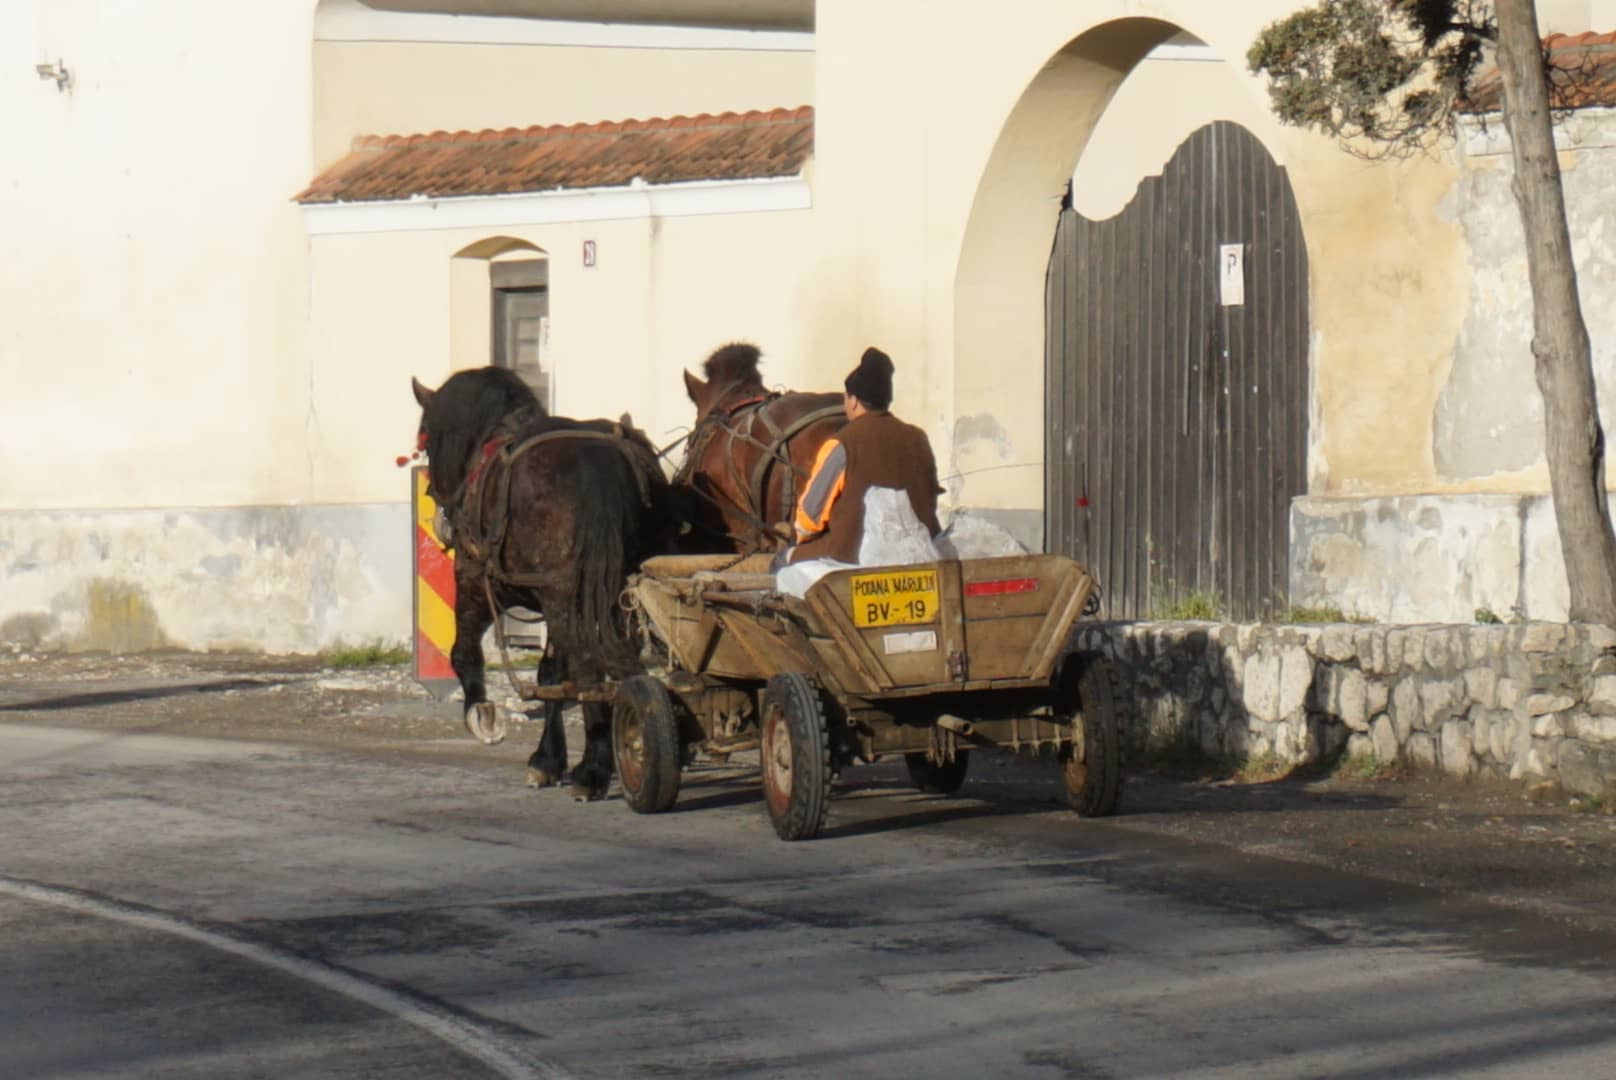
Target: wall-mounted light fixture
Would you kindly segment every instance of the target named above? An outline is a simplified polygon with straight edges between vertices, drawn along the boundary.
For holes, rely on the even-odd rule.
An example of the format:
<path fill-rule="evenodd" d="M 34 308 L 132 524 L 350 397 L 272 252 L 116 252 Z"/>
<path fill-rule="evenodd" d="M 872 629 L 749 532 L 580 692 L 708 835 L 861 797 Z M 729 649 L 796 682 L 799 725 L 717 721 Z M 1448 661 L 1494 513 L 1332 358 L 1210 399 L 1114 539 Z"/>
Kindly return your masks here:
<path fill-rule="evenodd" d="M 36 72 L 42 80 L 51 80 L 55 81 L 60 92 L 65 92 L 72 88 L 72 75 L 66 67 L 64 62 L 59 59 L 56 63 L 36 64 Z"/>

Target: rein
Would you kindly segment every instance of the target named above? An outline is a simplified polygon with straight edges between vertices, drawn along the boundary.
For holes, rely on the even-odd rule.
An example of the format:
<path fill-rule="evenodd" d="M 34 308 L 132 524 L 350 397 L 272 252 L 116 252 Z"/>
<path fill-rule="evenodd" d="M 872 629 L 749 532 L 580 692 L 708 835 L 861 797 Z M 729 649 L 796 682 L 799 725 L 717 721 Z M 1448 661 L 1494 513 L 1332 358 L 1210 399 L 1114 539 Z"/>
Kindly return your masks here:
<path fill-rule="evenodd" d="M 653 505 L 648 469 L 660 470 L 652 452 L 627 438 L 622 425 L 614 423 L 607 431 L 573 428 L 542 432 L 523 438 L 509 434 L 497 435 L 485 442 L 478 452 L 480 460 L 470 474 L 450 515 L 490 528 L 455 529 L 454 544 L 461 546 L 465 555 L 484 564 L 487 578 L 518 587 L 534 587 L 538 575 L 503 571 L 501 554 L 508 524 L 510 478 L 515 461 L 542 443 L 566 440 L 606 441 L 623 454 L 632 469 L 643 506 Z M 491 474 L 497 478 L 492 513 L 482 514 L 483 486 Z"/>
<path fill-rule="evenodd" d="M 766 393 L 709 410 L 699 421 L 687 439 L 688 451 L 673 481 L 684 486 L 722 511 L 744 518 L 757 532 L 789 545 L 795 537 L 782 533 L 759 513 L 766 512 L 767 488 L 770 471 L 778 464 L 785 467 L 787 509 L 795 505 L 795 482 L 808 477 L 808 470 L 798 468 L 790 461 L 789 441 L 812 425 L 843 414 L 842 406 L 834 405 L 811 410 L 782 427 L 769 415 L 769 406 L 783 397 L 780 392 Z M 694 484 L 697 467 L 711 445 L 721 434 L 729 437 L 731 452 L 724 454 L 733 488 L 752 497 L 750 507 L 720 487 L 715 495 Z M 746 443 L 762 451 L 749 476 L 742 476 L 733 452 L 735 442 Z M 743 547 L 754 544 L 758 538 L 725 532 L 726 538 Z M 769 430 L 767 443 L 752 433 L 759 420 Z M 719 395 L 720 401 L 736 387 L 730 386 Z"/>

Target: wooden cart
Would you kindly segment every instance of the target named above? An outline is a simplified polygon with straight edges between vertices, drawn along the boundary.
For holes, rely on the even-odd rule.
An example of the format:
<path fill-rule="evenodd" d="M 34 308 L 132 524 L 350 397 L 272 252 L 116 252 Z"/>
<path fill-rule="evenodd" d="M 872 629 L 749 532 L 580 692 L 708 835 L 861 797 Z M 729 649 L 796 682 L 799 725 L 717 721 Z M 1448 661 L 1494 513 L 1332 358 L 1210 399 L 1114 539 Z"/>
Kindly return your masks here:
<path fill-rule="evenodd" d="M 844 765 L 902 753 L 914 783 L 925 792 L 948 793 L 962 785 L 971 747 L 1002 747 L 1058 761 L 1072 807 L 1081 815 L 1113 814 L 1122 786 L 1120 718 L 1114 673 L 1104 657 L 1072 653 L 1070 633 L 1096 586 L 1082 565 L 1062 556 L 1023 555 L 832 572 L 799 599 L 776 592 L 763 555 L 737 563 L 733 556 L 673 556 L 648 560 L 630 583 L 631 602 L 666 661 L 666 674 L 633 677 L 612 687 L 613 746 L 625 800 L 642 814 L 667 810 L 677 798 L 682 768 L 698 751 L 720 761 L 741 750 L 759 749 L 767 810 L 780 838 L 809 839 L 824 826 L 833 777 Z"/>

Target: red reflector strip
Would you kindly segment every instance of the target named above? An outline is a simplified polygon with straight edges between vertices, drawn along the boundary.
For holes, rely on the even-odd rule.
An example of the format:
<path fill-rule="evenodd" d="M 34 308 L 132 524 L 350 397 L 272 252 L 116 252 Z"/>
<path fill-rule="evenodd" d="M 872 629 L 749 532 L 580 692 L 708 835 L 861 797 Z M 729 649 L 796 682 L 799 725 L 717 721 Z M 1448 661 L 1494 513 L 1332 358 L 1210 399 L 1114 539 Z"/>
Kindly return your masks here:
<path fill-rule="evenodd" d="M 1035 577 L 967 583 L 964 587 L 964 594 L 968 597 L 993 596 L 1037 591 L 1038 582 Z"/>

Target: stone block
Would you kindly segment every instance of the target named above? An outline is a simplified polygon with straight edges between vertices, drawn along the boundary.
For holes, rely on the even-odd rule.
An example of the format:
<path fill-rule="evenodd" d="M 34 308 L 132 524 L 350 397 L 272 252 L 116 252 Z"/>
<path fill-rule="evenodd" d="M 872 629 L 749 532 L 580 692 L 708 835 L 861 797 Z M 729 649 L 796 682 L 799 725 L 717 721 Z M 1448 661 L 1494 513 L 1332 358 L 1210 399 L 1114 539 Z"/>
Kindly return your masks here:
<path fill-rule="evenodd" d="M 1577 703 L 1569 695 L 1552 693 L 1535 693 L 1527 696 L 1520 703 L 1520 710 L 1527 716 L 1536 717 L 1569 710 Z"/>
<path fill-rule="evenodd" d="M 1361 672 L 1350 668 L 1339 671 L 1335 712 L 1349 729 L 1356 732 L 1365 732 L 1369 731 L 1368 690 L 1367 681 Z"/>
<path fill-rule="evenodd" d="M 1283 714 L 1279 711 L 1281 660 L 1279 656 L 1258 654 L 1246 658 L 1243 675 L 1244 699 L 1246 710 L 1254 717 L 1267 722 L 1274 722 Z"/>
<path fill-rule="evenodd" d="M 1425 724 L 1428 729 L 1435 731 L 1449 718 L 1464 713 L 1465 705 L 1464 683 L 1457 679 L 1433 679 L 1423 683 L 1420 688 L 1421 706 Z"/>
<path fill-rule="evenodd" d="M 1357 654 L 1352 626 L 1345 624 L 1333 624 L 1323 629 L 1317 645 L 1317 655 L 1334 663 L 1343 663 L 1355 658 Z"/>
<path fill-rule="evenodd" d="M 1561 746 L 1558 763 L 1558 775 L 1561 786 L 1570 792 L 1593 796 L 1602 796 L 1611 790 L 1612 780 L 1606 773 L 1601 756 L 1594 748 L 1572 739 Z"/>
<path fill-rule="evenodd" d="M 1353 733 L 1347 740 L 1345 753 L 1348 759 L 1360 759 L 1376 756 L 1373 739 L 1369 735 L 1360 733 Z"/>
<path fill-rule="evenodd" d="M 1433 736 L 1427 733 L 1420 732 L 1411 735 L 1406 744 L 1405 751 L 1408 758 L 1415 765 L 1426 768 L 1436 768 L 1439 761 L 1437 742 Z"/>
<path fill-rule="evenodd" d="M 1512 713 L 1494 711 L 1488 714 L 1488 748 L 1493 758 L 1501 762 L 1511 762 L 1515 757 L 1516 723 Z"/>
<path fill-rule="evenodd" d="M 1569 734 L 1569 723 L 1568 714 L 1557 712 L 1531 717 L 1531 733 L 1534 738 L 1554 738 Z"/>
<path fill-rule="evenodd" d="M 1385 638 L 1384 670 L 1390 673 L 1396 673 L 1403 670 L 1405 663 L 1405 641 L 1408 635 L 1406 631 L 1401 629 L 1392 629 L 1387 631 Z"/>
<path fill-rule="evenodd" d="M 1400 753 L 1401 741 L 1398 737 L 1392 720 L 1388 715 L 1382 714 L 1373 719 L 1371 723 L 1371 739 L 1375 756 L 1382 761 L 1388 763 L 1398 760 Z"/>
<path fill-rule="evenodd" d="M 1616 711 L 1616 675 L 1604 675 L 1590 680 L 1587 695 L 1588 704 L 1609 709 Z"/>
<path fill-rule="evenodd" d="M 1429 631 L 1422 629 L 1409 630 L 1405 637 L 1404 644 L 1403 664 L 1407 671 L 1414 672 L 1420 671 L 1424 668 L 1426 642 Z"/>
<path fill-rule="evenodd" d="M 1558 623 L 1536 622 L 1529 624 L 1521 630 L 1517 648 L 1524 653 L 1551 653 L 1559 651 L 1566 640 L 1566 625 Z"/>
<path fill-rule="evenodd" d="M 1448 631 L 1443 630 L 1432 630 L 1425 635 L 1423 645 L 1423 663 L 1434 672 L 1444 672 L 1457 665 L 1453 664 Z"/>
<path fill-rule="evenodd" d="M 1616 716 L 1597 716 L 1582 714 L 1569 714 L 1571 730 L 1566 733 L 1592 744 L 1616 744 Z"/>
<path fill-rule="evenodd" d="M 1587 643 L 1594 652 L 1604 652 L 1616 650 L 1616 628 L 1608 627 L 1595 624 L 1587 624 L 1583 629 Z"/>
<path fill-rule="evenodd" d="M 1514 709 L 1525 695 L 1526 689 L 1521 682 L 1514 678 L 1504 677 L 1497 680 L 1497 707 L 1505 709 Z"/>
<path fill-rule="evenodd" d="M 1366 680 L 1367 684 L 1366 707 L 1368 714 L 1372 716 L 1385 710 L 1390 700 L 1390 691 L 1388 686 L 1380 680 Z"/>
<path fill-rule="evenodd" d="M 1387 637 L 1389 632 L 1379 628 L 1376 628 L 1370 632 L 1370 646 L 1367 656 L 1367 670 L 1379 674 L 1389 673 Z M 1360 651 L 1361 663 L 1366 654 Z"/>
<path fill-rule="evenodd" d="M 1392 693 L 1391 712 L 1400 744 L 1406 745 L 1410 736 L 1421 721 L 1420 702 L 1417 682 L 1412 678 L 1404 678 L 1397 683 Z"/>
<path fill-rule="evenodd" d="M 1489 667 L 1475 667 L 1465 672 L 1464 679 L 1466 693 L 1470 701 L 1488 708 L 1497 707 L 1497 689 L 1498 679 L 1496 673 Z"/>
<path fill-rule="evenodd" d="M 1442 770 L 1448 775 L 1460 778 L 1467 778 L 1473 773 L 1475 764 L 1472 755 L 1472 732 L 1470 723 L 1454 720 L 1443 725 L 1440 738 Z"/>
<path fill-rule="evenodd" d="M 1314 661 L 1303 644 L 1287 645 L 1280 653 L 1280 684 L 1276 719 L 1292 717 L 1303 710 L 1314 682 Z"/>
<path fill-rule="evenodd" d="M 1494 628 L 1488 627 L 1468 628 L 1465 632 L 1466 649 L 1469 663 L 1473 666 L 1483 666 L 1489 658 L 1489 642 Z"/>

